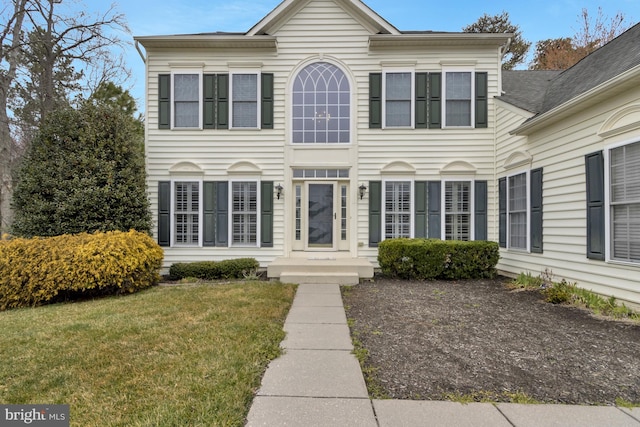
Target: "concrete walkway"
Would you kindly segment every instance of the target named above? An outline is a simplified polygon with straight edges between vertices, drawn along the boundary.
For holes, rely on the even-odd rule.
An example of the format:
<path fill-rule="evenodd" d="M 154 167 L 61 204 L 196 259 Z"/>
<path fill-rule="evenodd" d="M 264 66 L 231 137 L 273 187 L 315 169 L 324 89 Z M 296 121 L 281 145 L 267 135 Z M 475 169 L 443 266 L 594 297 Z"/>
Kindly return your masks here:
<path fill-rule="evenodd" d="M 285 354 L 270 363 L 248 415 L 247 426 L 381 426 L 489 426 L 493 427 L 564 426 L 601 426 L 605 427 L 626 426 L 640 427 L 640 408 L 595 407 L 591 406 L 503 404 L 480 403 L 462 404 L 454 402 L 393 400 L 370 400 L 358 362 L 351 352 L 353 348 L 338 285 L 300 285 L 284 326 L 287 336 L 281 344 Z"/>

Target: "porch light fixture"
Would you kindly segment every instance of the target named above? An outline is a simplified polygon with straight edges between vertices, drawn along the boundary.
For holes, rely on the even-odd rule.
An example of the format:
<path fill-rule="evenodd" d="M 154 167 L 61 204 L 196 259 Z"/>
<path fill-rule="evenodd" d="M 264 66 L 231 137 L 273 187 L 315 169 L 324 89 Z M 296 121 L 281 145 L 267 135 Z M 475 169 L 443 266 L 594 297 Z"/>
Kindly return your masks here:
<path fill-rule="evenodd" d="M 281 184 L 279 184 L 275 187 L 277 194 L 276 192 L 277 198 L 279 200 L 282 194 L 283 190 L 283 188 Z"/>
<path fill-rule="evenodd" d="M 359 191 L 360 199 L 362 200 L 364 196 L 367 189 L 367 187 L 363 184 L 362 184 L 358 187 Z"/>

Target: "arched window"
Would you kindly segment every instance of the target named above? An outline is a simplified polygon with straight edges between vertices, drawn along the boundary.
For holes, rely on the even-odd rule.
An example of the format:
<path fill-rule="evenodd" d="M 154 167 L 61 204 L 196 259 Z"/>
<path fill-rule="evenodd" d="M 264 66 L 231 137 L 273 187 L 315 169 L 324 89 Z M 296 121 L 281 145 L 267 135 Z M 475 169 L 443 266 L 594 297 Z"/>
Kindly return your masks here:
<path fill-rule="evenodd" d="M 294 143 L 350 143 L 350 89 L 348 80 L 344 72 L 334 65 L 324 62 L 316 62 L 305 67 L 297 75 L 293 84 L 293 126 L 292 139 Z"/>

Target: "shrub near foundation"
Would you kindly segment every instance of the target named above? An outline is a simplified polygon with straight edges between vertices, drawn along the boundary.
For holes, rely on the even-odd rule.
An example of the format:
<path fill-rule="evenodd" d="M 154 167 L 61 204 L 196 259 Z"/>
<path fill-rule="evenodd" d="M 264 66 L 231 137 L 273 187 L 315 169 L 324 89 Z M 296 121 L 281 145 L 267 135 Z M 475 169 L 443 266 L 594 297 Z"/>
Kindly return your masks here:
<path fill-rule="evenodd" d="M 495 276 L 496 272 L 495 268 L 499 258 L 499 248 L 497 243 L 485 241 L 443 241 L 436 239 L 387 239 L 379 244 L 378 253 L 378 261 L 384 276 L 413 280 L 452 279 L 489 278 Z"/>
<path fill-rule="evenodd" d="M 252 274 L 259 268 L 259 264 L 257 260 L 253 258 L 239 258 L 220 261 L 208 261 L 185 263 L 173 263 L 169 270 L 169 280 L 178 280 L 188 278 L 194 278 L 206 280 L 229 279 L 240 279 Z"/>
<path fill-rule="evenodd" d="M 128 232 L 114 231 L 104 233 L 65 235 L 48 238 L 12 239 L 0 241 L 0 310 L 101 295 L 131 293 L 157 284 L 163 257 L 163 251 L 149 235 L 132 230 Z"/>

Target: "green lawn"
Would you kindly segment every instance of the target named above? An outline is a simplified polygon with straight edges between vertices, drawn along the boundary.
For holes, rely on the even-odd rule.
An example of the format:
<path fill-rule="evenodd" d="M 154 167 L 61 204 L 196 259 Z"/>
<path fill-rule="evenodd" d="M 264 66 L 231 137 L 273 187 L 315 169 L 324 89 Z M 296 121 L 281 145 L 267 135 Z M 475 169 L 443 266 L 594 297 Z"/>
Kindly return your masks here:
<path fill-rule="evenodd" d="M 248 282 L 233 284 L 157 287 L 133 295 L 82 302 L 0 312 L 0 403 L 10 404 L 29 403 L 70 404 L 71 426 L 185 426 L 242 425 L 267 363 L 280 354 L 279 343 L 284 337 L 282 326 L 295 292 L 294 285 Z"/>

